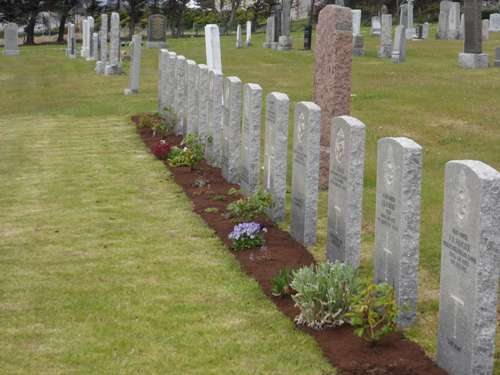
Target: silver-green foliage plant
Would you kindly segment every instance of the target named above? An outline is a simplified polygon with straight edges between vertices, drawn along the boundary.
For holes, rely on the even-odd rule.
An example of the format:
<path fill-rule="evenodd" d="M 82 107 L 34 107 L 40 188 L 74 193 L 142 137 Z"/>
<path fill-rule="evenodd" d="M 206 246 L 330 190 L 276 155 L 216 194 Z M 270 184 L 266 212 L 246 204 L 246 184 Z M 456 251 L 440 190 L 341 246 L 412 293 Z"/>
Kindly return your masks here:
<path fill-rule="evenodd" d="M 301 312 L 295 319 L 297 324 L 305 324 L 310 327 L 316 329 L 321 329 L 327 327 L 339 326 L 346 322 L 346 315 L 349 311 L 350 302 L 353 295 L 357 294 L 361 286 L 356 271 L 352 266 L 342 263 L 336 262 L 334 263 L 327 263 L 305 267 L 293 272 L 293 276 L 291 286 L 297 293 L 292 296 L 296 306 L 300 308 Z"/>

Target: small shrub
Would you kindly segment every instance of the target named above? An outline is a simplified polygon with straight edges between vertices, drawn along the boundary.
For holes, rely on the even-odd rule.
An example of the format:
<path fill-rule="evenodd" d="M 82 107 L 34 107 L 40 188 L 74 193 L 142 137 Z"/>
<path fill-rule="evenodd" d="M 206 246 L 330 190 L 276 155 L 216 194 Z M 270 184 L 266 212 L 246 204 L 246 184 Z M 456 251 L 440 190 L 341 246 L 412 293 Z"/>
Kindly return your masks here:
<path fill-rule="evenodd" d="M 272 199 L 270 193 L 266 192 L 267 191 L 261 189 L 252 195 L 251 196 L 242 198 L 228 205 L 227 208 L 230 217 L 239 222 L 254 220 L 258 215 L 265 215 L 267 211 L 272 205 Z"/>
<path fill-rule="evenodd" d="M 226 200 L 226 197 L 223 195 L 214 195 L 213 197 L 212 195 L 212 200 L 217 201 L 221 201 L 221 202 Z"/>
<path fill-rule="evenodd" d="M 170 165 L 173 167 L 179 167 L 183 166 L 190 167 L 192 170 L 196 164 L 203 159 L 204 154 L 203 150 L 203 146 L 197 142 L 196 135 L 188 134 L 183 141 L 181 145 L 177 147 L 173 147 L 170 153 L 169 158 Z"/>
<path fill-rule="evenodd" d="M 164 140 L 160 140 L 160 141 L 154 144 L 151 148 L 153 153 L 157 158 L 161 160 L 165 160 L 168 156 L 171 150 L 171 146 L 165 141 Z"/>
<path fill-rule="evenodd" d="M 240 192 L 240 190 L 233 187 L 229 189 L 227 193 L 227 194 L 231 196 L 234 195 L 239 194 Z"/>
<path fill-rule="evenodd" d="M 228 236 L 231 241 L 232 239 L 234 250 L 239 251 L 263 246 L 265 242 L 264 237 L 264 233 L 267 231 L 262 225 L 255 222 L 248 222 L 235 225 L 232 232 Z"/>
<path fill-rule="evenodd" d="M 207 213 L 216 213 L 218 212 L 218 208 L 214 207 L 209 207 L 205 209 L 204 212 Z"/>
<path fill-rule="evenodd" d="M 370 343 L 374 344 L 387 334 L 393 332 L 397 329 L 397 321 L 399 313 L 394 294 L 394 289 L 387 283 L 371 284 L 361 290 L 359 294 L 352 297 L 351 304 L 351 311 L 347 315 L 357 335 Z"/>
<path fill-rule="evenodd" d="M 285 267 L 281 269 L 278 273 L 272 280 L 272 296 L 286 296 L 292 294 L 292 289 L 290 285 L 291 279 L 291 273 L 289 269 Z"/>
<path fill-rule="evenodd" d="M 301 311 L 295 320 L 298 324 L 305 324 L 315 329 L 320 329 L 326 327 L 332 327 L 341 325 L 345 322 L 352 296 L 356 294 L 360 288 L 355 269 L 351 265 L 335 262 L 337 263 L 327 263 L 319 265 L 305 267 L 293 272 L 293 278 L 290 286 L 297 292 L 292 297 Z"/>

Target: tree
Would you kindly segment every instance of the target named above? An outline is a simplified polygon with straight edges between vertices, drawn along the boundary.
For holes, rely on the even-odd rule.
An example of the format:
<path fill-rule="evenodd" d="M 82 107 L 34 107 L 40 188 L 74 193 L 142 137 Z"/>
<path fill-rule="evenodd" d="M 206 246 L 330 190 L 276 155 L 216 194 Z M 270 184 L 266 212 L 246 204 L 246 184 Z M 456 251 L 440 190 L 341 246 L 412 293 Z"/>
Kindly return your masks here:
<path fill-rule="evenodd" d="M 82 2 L 79 0 L 49 0 L 47 6 L 50 10 L 54 11 L 59 14 L 60 19 L 58 31 L 58 35 L 57 42 L 60 43 L 64 43 L 64 39 L 65 25 L 68 17 L 72 9 Z"/>
<path fill-rule="evenodd" d="M 128 16 L 129 34 L 129 38 L 131 39 L 136 27 L 140 22 L 146 10 L 146 0 L 128 0 L 126 1 L 122 1 L 122 5 L 126 11 Z"/>
<path fill-rule="evenodd" d="M 41 0 L 0 0 L 0 8 L 6 20 L 8 21 L 20 23 L 26 23 L 25 31 L 26 35 L 26 45 L 34 45 L 34 34 L 37 17 L 39 13 L 47 7 L 49 1 Z"/>
<path fill-rule="evenodd" d="M 163 12 L 167 15 L 167 19 L 172 31 L 172 35 L 177 36 L 183 35 L 184 29 L 184 17 L 187 7 L 189 0 L 166 0 L 163 5 Z"/>

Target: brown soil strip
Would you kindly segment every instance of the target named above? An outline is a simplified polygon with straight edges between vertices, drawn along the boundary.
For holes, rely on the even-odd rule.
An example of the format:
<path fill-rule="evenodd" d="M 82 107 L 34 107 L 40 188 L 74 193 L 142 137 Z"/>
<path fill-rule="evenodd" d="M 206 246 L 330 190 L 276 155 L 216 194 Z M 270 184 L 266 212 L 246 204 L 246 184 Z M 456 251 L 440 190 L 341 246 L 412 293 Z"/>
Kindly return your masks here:
<path fill-rule="evenodd" d="M 376 346 L 370 346 L 354 334 L 352 327 L 346 326 L 318 331 L 301 326 L 296 327 L 308 333 L 315 338 L 327 358 L 340 373 L 346 375 L 385 375 L 389 374 L 400 375 L 442 375 L 446 373 L 431 360 L 417 344 L 409 341 L 400 333 L 391 334 L 382 339 Z M 288 232 L 281 230 L 269 220 L 257 220 L 267 227 L 266 242 L 266 250 L 230 252 L 239 262 L 242 269 L 259 283 L 265 295 L 272 300 L 281 312 L 293 320 L 299 312 L 291 298 L 273 297 L 271 293 L 271 280 L 283 267 L 296 268 L 314 263 L 312 255 L 300 244 L 293 239 Z M 232 221 L 223 217 L 227 204 L 239 198 L 239 194 L 231 196 L 226 193 L 230 188 L 239 186 L 229 184 L 224 180 L 218 168 L 211 167 L 203 160 L 193 171 L 188 168 L 171 168 L 164 162 L 176 181 L 193 202 L 193 209 L 217 234 L 230 250 L 231 246 L 228 236 L 234 225 Z M 149 129 L 139 129 L 138 131 L 145 144 L 149 147 L 161 138 L 154 137 Z M 181 143 L 181 136 L 167 136 L 166 140 L 171 146 Z M 208 183 L 202 187 L 195 187 L 195 181 L 202 178 Z M 218 208 L 218 213 L 206 213 L 205 208 Z M 212 199 L 217 195 L 226 197 L 225 202 Z M 132 117 L 134 124 L 138 118 Z"/>

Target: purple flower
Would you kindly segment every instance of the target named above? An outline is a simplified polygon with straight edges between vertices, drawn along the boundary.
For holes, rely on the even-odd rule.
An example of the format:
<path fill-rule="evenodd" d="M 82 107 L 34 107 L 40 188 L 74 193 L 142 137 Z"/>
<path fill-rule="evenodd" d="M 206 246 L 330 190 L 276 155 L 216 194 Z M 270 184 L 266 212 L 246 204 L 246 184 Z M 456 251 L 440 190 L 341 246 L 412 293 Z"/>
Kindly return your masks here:
<path fill-rule="evenodd" d="M 235 225 L 232 232 L 228 236 L 230 240 L 238 240 L 243 237 L 255 238 L 255 235 L 259 234 L 264 229 L 261 224 L 254 222 L 246 222 L 248 223 L 243 223 Z"/>

